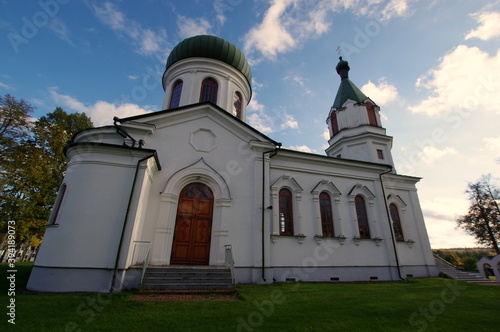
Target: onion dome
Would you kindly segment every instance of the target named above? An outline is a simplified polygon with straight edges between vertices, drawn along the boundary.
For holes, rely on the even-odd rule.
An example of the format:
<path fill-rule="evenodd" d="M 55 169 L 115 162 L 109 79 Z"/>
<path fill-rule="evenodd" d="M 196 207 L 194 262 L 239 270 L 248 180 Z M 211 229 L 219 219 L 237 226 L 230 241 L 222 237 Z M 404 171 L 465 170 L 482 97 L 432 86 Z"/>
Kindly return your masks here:
<path fill-rule="evenodd" d="M 233 44 L 225 40 L 218 37 L 207 35 L 200 35 L 188 38 L 179 43 L 171 52 L 167 60 L 166 66 L 166 70 L 175 63 L 184 59 L 195 57 L 202 57 L 209 58 L 221 61 L 233 67 L 242 73 L 250 85 L 252 76 L 249 65 L 245 58 L 244 54 Z"/>
<path fill-rule="evenodd" d="M 350 69 L 347 61 L 342 60 L 342 56 L 338 59 L 340 60 L 336 68 L 337 73 L 341 76 L 341 83 L 339 88 L 334 102 L 332 107 L 333 107 L 339 110 L 342 106 L 348 99 L 353 100 L 359 103 L 363 102 L 368 98 L 348 77 L 348 73 Z"/>

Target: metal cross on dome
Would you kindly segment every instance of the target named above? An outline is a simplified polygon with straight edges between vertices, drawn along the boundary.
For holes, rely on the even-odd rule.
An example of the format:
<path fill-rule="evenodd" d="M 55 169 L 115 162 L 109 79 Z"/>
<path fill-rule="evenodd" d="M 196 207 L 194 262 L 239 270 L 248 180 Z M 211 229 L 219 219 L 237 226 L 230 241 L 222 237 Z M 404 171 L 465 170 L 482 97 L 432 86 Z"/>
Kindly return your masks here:
<path fill-rule="evenodd" d="M 343 46 L 339 45 L 338 46 L 336 50 L 337 54 L 340 56 L 342 56 L 342 49 L 341 47 Z"/>

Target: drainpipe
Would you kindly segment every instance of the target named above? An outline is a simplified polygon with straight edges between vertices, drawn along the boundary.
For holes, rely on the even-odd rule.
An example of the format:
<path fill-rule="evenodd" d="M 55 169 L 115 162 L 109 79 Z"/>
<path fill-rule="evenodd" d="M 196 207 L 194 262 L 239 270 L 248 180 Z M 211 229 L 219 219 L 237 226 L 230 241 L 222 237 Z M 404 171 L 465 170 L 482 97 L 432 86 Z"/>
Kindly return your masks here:
<path fill-rule="evenodd" d="M 406 279 L 402 277 L 401 272 L 398 255 L 396 243 L 395 236 L 390 215 L 390 212 L 387 203 L 387 199 L 385 191 L 385 189 L 382 176 L 392 171 L 394 167 L 390 166 L 389 165 L 389 169 L 379 174 L 380 182 L 382 190 L 384 202 L 385 207 L 390 231 L 391 232 L 391 236 L 396 262 L 398 274 L 400 280 L 406 280 Z"/>
<path fill-rule="evenodd" d="M 118 249 L 115 261 L 114 269 L 111 283 L 110 292 L 111 294 L 114 290 L 116 281 L 116 275 L 118 270 L 119 262 L 119 258 L 121 254 L 124 237 L 130 210 L 132 204 L 133 196 L 140 167 L 140 164 L 144 161 L 154 157 L 157 163 L 158 170 L 161 170 L 161 166 L 159 163 L 158 158 L 156 152 L 155 152 L 137 161 L 137 163 L 130 194 L 124 219 L 120 240 L 118 245 Z"/>
<path fill-rule="evenodd" d="M 265 273 L 265 207 L 264 209 L 265 201 L 265 154 L 273 152 L 275 153 L 269 155 L 269 159 L 273 157 L 277 154 L 280 149 L 282 145 L 281 143 L 277 143 L 276 149 L 265 151 L 262 154 L 262 192 L 261 215 L 261 225 L 262 229 L 261 242 L 262 259 L 261 274 L 262 280 L 266 282 Z M 268 209 L 272 209 L 271 205 Z"/>
<path fill-rule="evenodd" d="M 119 122 L 120 122 L 120 120 L 119 118 L 115 116 L 113 119 L 113 125 L 115 126 L 116 130 L 117 133 L 124 138 L 129 138 L 132 142 L 132 147 L 135 147 L 136 141 L 133 137 L 120 126 L 116 123 Z M 126 145 L 125 143 L 124 141 L 124 145 Z M 142 147 L 140 146 L 139 146 L 140 148 Z M 141 146 L 141 143 L 140 144 Z"/>

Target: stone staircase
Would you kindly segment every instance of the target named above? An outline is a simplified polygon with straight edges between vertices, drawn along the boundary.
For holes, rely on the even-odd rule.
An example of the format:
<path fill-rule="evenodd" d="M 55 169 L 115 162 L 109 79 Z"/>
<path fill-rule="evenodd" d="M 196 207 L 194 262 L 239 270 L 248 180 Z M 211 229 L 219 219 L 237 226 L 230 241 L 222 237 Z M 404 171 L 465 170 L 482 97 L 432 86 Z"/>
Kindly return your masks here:
<path fill-rule="evenodd" d="M 234 285 L 230 268 L 222 266 L 190 266 L 173 265 L 169 266 L 151 266 L 146 269 L 140 289 L 143 291 L 151 291 L 193 293 L 199 293 L 214 292 L 218 293 L 227 292 L 234 292 Z"/>
<path fill-rule="evenodd" d="M 494 283 L 492 280 L 484 278 L 478 273 L 464 271 L 460 270 L 454 265 L 444 260 L 438 256 L 434 255 L 436 264 L 441 274 L 446 277 L 463 281 L 475 283 Z"/>

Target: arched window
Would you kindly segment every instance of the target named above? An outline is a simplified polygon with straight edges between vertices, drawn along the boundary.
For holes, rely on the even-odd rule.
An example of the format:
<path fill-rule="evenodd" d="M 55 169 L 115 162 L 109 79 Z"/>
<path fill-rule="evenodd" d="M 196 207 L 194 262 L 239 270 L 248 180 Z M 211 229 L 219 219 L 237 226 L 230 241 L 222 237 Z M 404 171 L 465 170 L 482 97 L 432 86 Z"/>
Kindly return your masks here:
<path fill-rule="evenodd" d="M 359 230 L 359 234 L 360 238 L 370 238 L 370 231 L 368 222 L 368 218 L 365 201 L 363 197 L 359 195 L 358 194 L 355 198 L 355 204 L 357 216 Z"/>
<path fill-rule="evenodd" d="M 234 96 L 233 109 L 233 116 L 238 117 L 236 118 L 241 119 L 242 101 L 242 97 L 240 93 L 239 92 L 235 92 Z"/>
<path fill-rule="evenodd" d="M 183 81 L 181 80 L 177 80 L 173 86 L 170 100 L 169 108 L 175 108 L 179 106 L 182 89 L 183 85 Z"/>
<path fill-rule="evenodd" d="M 323 192 L 319 195 L 320 205 L 321 220 L 322 228 L 322 235 L 325 237 L 334 237 L 334 228 L 332 208 L 330 196 L 327 192 Z"/>
<path fill-rule="evenodd" d="M 369 122 L 370 125 L 378 126 L 374 106 L 371 102 L 366 102 L 366 106 Z"/>
<path fill-rule="evenodd" d="M 331 120 L 332 136 L 338 133 L 339 131 L 338 124 L 337 115 L 335 111 L 334 110 L 331 114 Z"/>
<path fill-rule="evenodd" d="M 200 99 L 199 101 L 202 102 L 209 101 L 215 104 L 216 104 L 217 100 L 218 84 L 216 80 L 212 78 L 207 78 L 203 80 L 201 88 Z"/>
<path fill-rule="evenodd" d="M 53 209 L 48 222 L 48 225 L 53 225 L 57 224 L 57 219 L 61 206 L 67 187 L 68 186 L 64 183 L 61 187 L 57 196 L 56 200 L 54 204 Z"/>
<path fill-rule="evenodd" d="M 389 207 L 390 209 L 390 213 L 393 225 L 394 233 L 397 242 L 402 242 L 405 240 L 404 239 L 401 222 L 397 206 L 393 203 L 391 203 Z"/>
<path fill-rule="evenodd" d="M 293 235 L 293 213 L 292 194 L 289 189 L 284 188 L 279 191 L 279 223 L 280 235 Z"/>

